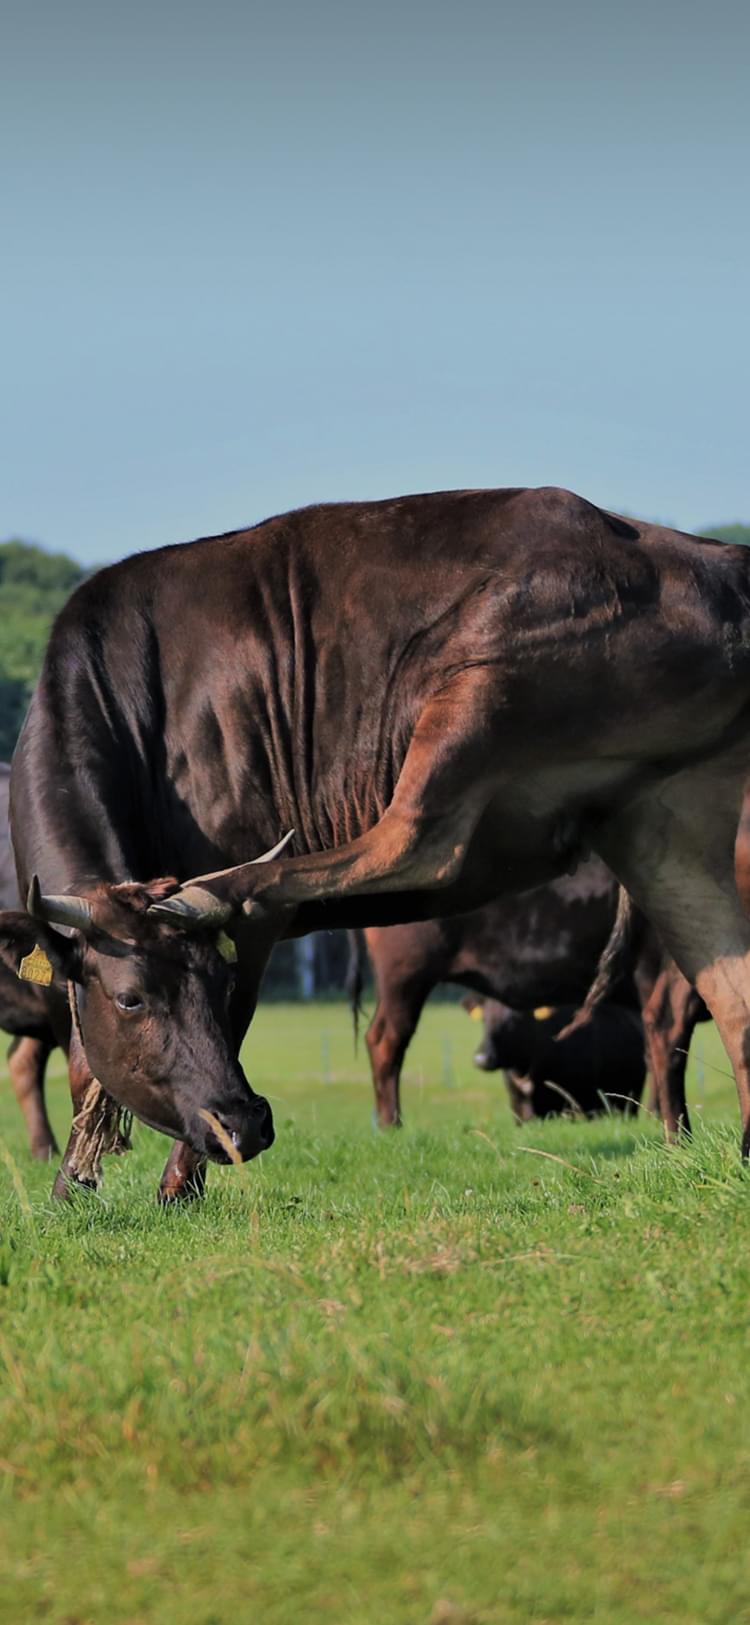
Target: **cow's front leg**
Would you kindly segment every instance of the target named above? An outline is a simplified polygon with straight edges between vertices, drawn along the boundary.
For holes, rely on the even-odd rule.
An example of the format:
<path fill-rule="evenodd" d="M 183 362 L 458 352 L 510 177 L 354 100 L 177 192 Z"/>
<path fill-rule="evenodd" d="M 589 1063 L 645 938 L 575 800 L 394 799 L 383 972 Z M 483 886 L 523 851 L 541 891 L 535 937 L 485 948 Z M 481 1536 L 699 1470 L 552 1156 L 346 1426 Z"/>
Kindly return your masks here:
<path fill-rule="evenodd" d="M 205 1193 L 206 1181 L 207 1161 L 183 1142 L 177 1142 L 172 1148 L 161 1177 L 158 1193 L 158 1201 L 162 1204 L 190 1201 L 202 1198 Z"/>
<path fill-rule="evenodd" d="M 32 1155 L 41 1160 L 48 1160 L 59 1151 L 46 1108 L 44 1089 L 46 1065 L 53 1046 L 43 1039 L 20 1036 L 14 1039 L 8 1053 L 8 1066 L 15 1095 L 25 1119 Z"/>
<path fill-rule="evenodd" d="M 408 894 L 404 918 L 411 919 L 441 912 L 437 896 L 470 884 L 463 897 L 462 909 L 478 906 L 497 892 L 497 868 L 491 840 L 483 864 L 474 864 L 469 884 L 466 875 L 468 849 L 497 788 L 500 754 L 487 672 L 471 669 L 427 704 L 415 728 L 391 802 L 374 827 L 339 848 L 291 858 L 282 855 L 269 862 L 243 864 L 184 886 L 179 892 L 154 905 L 153 912 L 167 919 L 204 909 L 207 891 L 232 912 L 242 911 L 257 929 L 265 929 L 304 904 L 347 904 L 379 895 Z M 530 885 L 540 877 L 535 871 L 525 883 Z M 560 867 L 551 858 L 550 874 Z"/>
<path fill-rule="evenodd" d="M 74 1191 L 95 1190 L 98 1186 L 95 1178 L 82 1177 L 79 1170 L 80 1154 L 84 1149 L 79 1120 L 89 1088 L 94 1082 L 92 1071 L 88 1065 L 78 1033 L 74 1029 L 72 1033 L 68 1059 L 69 1081 L 73 1114 L 73 1121 L 60 1168 L 55 1179 L 52 1192 L 53 1198 L 57 1200 L 68 1200 Z"/>
<path fill-rule="evenodd" d="M 69 993 L 72 1022 L 68 1052 L 69 1081 L 73 1111 L 73 1120 L 62 1163 L 53 1186 L 53 1199 L 67 1200 L 73 1192 L 97 1190 L 101 1182 L 101 1159 L 106 1154 L 121 1154 L 130 1149 L 129 1129 L 130 1118 L 106 1092 L 93 1073 L 85 1055 L 74 990 L 70 983 Z"/>
<path fill-rule="evenodd" d="M 87 1061 L 78 1026 L 74 1023 L 68 1056 L 69 1078 L 73 1111 L 73 1120 L 62 1163 L 54 1183 L 52 1194 L 56 1200 L 66 1200 L 76 1191 L 92 1191 L 97 1189 L 101 1181 L 101 1157 L 107 1153 L 117 1153 L 129 1149 L 129 1141 L 121 1129 L 121 1111 L 95 1078 Z"/>

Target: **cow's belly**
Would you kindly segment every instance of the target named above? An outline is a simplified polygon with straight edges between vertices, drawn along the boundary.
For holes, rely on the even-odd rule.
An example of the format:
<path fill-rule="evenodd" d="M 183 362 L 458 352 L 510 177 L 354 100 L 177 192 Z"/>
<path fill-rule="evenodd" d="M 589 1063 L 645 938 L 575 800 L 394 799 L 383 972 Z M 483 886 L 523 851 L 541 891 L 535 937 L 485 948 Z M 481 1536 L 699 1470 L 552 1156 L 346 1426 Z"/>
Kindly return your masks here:
<path fill-rule="evenodd" d="M 583 828 L 615 802 L 639 776 L 638 764 L 631 760 L 600 759 L 560 765 L 501 776 L 482 826 L 491 825 L 493 836 L 499 847 L 509 853 L 546 852 L 551 844 L 568 844 L 567 830 L 577 826 Z"/>
<path fill-rule="evenodd" d="M 495 897 L 532 888 L 573 870 L 591 853 L 594 824 L 621 800 L 638 778 L 637 763 L 594 760 L 518 774 L 504 774 L 498 779 L 490 801 L 470 843 L 457 893 L 467 911 Z"/>

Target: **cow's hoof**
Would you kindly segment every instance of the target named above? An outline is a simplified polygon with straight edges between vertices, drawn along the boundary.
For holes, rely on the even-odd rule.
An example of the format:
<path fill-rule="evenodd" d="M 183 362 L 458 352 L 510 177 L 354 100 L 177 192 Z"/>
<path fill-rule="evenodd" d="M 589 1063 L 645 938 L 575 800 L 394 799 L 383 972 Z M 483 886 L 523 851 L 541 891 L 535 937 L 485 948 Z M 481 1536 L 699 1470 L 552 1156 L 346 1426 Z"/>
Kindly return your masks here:
<path fill-rule="evenodd" d="M 386 1115 L 379 1115 L 375 1109 L 372 1115 L 372 1122 L 373 1128 L 379 1131 L 390 1130 L 396 1128 L 400 1128 L 402 1124 L 400 1116 Z"/>
<path fill-rule="evenodd" d="M 59 1155 L 59 1148 L 54 1139 L 50 1141 L 45 1140 L 32 1142 L 30 1147 L 32 1157 L 36 1160 L 44 1162 L 48 1162 Z"/>
<path fill-rule="evenodd" d="M 162 1206 L 171 1206 L 200 1200 L 205 1196 L 206 1182 L 205 1174 L 196 1172 L 188 1178 L 160 1184 L 157 1194 L 157 1203 Z"/>
<path fill-rule="evenodd" d="M 79 1194 L 85 1194 L 96 1193 L 98 1186 L 95 1180 L 82 1180 L 61 1168 L 56 1177 L 52 1190 L 52 1200 L 63 1202 L 72 1200 Z"/>

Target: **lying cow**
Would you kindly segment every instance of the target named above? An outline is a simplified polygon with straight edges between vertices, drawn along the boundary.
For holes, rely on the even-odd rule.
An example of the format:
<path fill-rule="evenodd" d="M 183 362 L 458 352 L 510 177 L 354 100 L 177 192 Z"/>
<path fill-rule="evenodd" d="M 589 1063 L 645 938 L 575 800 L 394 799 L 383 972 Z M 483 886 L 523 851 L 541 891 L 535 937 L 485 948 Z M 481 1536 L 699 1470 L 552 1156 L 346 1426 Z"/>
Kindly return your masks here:
<path fill-rule="evenodd" d="M 12 1084 L 26 1123 L 32 1154 L 45 1161 L 58 1150 L 46 1109 L 44 1091 L 46 1064 L 56 1041 L 50 1025 L 45 998 L 40 988 L 32 982 L 23 980 L 6 964 L 0 961 L 0 1029 L 13 1036 L 8 1055 L 8 1063 Z M 18 907 L 18 897 L 8 821 L 9 765 L 0 762 L 0 910 Z"/>
<path fill-rule="evenodd" d="M 36 948 L 51 968 L 59 1002 L 72 986 L 71 1082 L 77 1118 L 57 1188 L 79 1179 L 105 1137 L 99 1118 L 130 1110 L 177 1141 L 164 1177 L 167 1193 L 200 1188 L 207 1159 L 253 1158 L 274 1139 L 270 1105 L 250 1090 L 238 1054 L 274 942 L 320 928 L 384 925 L 459 913 L 567 873 L 590 850 L 611 866 L 715 1015 L 737 1075 L 744 1151 L 750 1147 L 750 813 L 743 814 L 750 747 L 750 556 L 746 550 L 613 515 L 569 492 L 545 488 L 446 492 L 308 508 L 232 534 L 133 556 L 82 583 L 58 617 L 12 765 L 12 826 L 24 912 L 3 915 L 0 947 L 14 970 Z"/>
<path fill-rule="evenodd" d="M 598 859 L 591 859 L 575 872 L 539 888 L 500 899 L 468 915 L 350 933 L 349 995 L 356 1010 L 363 982 L 365 948 L 369 956 L 377 991 L 377 1005 L 366 1036 L 372 1071 L 378 1121 L 383 1127 L 401 1122 L 400 1079 L 404 1058 L 427 997 L 439 983 L 456 984 L 519 1011 L 580 1004 L 596 984 L 589 1006 L 593 1011 L 602 997 L 642 1016 L 652 1077 L 665 1126 L 671 1137 L 689 1125 L 684 1088 L 687 1053 L 695 1024 L 704 1013 L 702 1002 L 662 951 L 642 916 L 618 906 L 619 888 L 613 875 Z"/>
<path fill-rule="evenodd" d="M 520 1122 L 557 1115 L 571 1110 L 589 1117 L 609 1110 L 631 1115 L 638 1111 L 646 1076 L 644 1029 L 640 1015 L 634 1010 L 604 1002 L 592 1015 L 591 1020 L 560 1040 L 559 1034 L 575 1018 L 575 1006 L 563 1005 L 554 1010 L 515 1011 L 495 1000 L 479 1000 L 468 994 L 463 1005 L 483 1017 L 483 1038 L 474 1056 L 475 1065 L 484 1071 L 504 1070 L 513 1115 Z"/>

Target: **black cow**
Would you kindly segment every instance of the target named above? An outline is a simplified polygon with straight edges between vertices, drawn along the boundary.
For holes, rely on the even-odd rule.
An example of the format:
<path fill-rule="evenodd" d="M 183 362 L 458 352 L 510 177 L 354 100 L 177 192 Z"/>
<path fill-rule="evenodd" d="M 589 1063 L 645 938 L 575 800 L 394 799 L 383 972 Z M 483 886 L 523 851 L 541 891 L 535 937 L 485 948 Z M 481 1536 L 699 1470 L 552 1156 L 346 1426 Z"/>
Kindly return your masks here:
<path fill-rule="evenodd" d="M 591 849 L 613 868 L 714 1013 L 737 1074 L 745 1149 L 750 1148 L 750 821 L 742 812 L 750 742 L 750 557 L 746 550 L 614 516 L 566 491 L 523 490 L 450 492 L 305 509 L 237 533 L 133 557 L 84 582 L 58 617 L 12 769 L 12 823 L 20 886 L 29 910 L 3 918 L 4 950 L 13 966 L 35 943 L 78 995 L 71 1054 L 74 1103 L 89 1104 L 64 1161 L 63 1176 L 79 1175 L 94 1113 L 94 1076 L 115 1103 L 182 1142 L 169 1161 L 168 1191 L 199 1185 L 206 1158 L 252 1157 L 272 1142 L 271 1109 L 248 1088 L 237 1054 L 272 946 L 279 938 L 324 927 L 387 924 L 460 912 L 563 874 Z M 294 849 L 277 844 L 293 829 Z"/>
<path fill-rule="evenodd" d="M 504 1070 L 513 1114 L 520 1123 L 572 1110 L 590 1117 L 607 1110 L 631 1115 L 637 1112 L 645 1081 L 646 1071 L 643 1021 L 637 1011 L 605 1002 L 592 1015 L 590 1020 L 561 1039 L 559 1035 L 577 1014 L 574 1006 L 564 1005 L 554 1010 L 515 1011 L 495 1000 L 475 1000 L 471 994 L 463 1001 L 466 1007 L 483 1015 L 483 1038 L 474 1056 L 475 1064 L 484 1071 Z"/>
<path fill-rule="evenodd" d="M 356 1010 L 363 983 L 365 946 L 371 962 L 377 990 L 377 1005 L 366 1036 L 372 1071 L 377 1115 L 382 1127 L 401 1122 L 400 1078 L 404 1057 L 427 997 L 439 983 L 456 984 L 517 1011 L 580 1004 L 593 982 L 596 990 L 586 1003 L 593 1010 L 605 999 L 642 1015 L 656 1097 L 669 1136 L 689 1127 L 684 1085 L 687 1053 L 695 1024 L 704 1011 L 701 1001 L 660 947 L 646 921 L 621 898 L 616 878 L 599 860 L 591 859 L 570 875 L 515 896 L 501 898 L 467 915 L 350 933 L 349 995 Z"/>
<path fill-rule="evenodd" d="M 47 1060 L 56 1042 L 50 1023 L 44 997 L 39 987 L 22 979 L 6 964 L 0 961 L 0 1029 L 14 1036 L 8 1054 L 9 1071 L 16 1096 L 24 1116 L 33 1155 L 44 1160 L 57 1152 L 57 1146 L 45 1106 L 44 1083 Z M 8 819 L 10 767 L 0 762 L 0 909 L 6 910 L 18 907 L 17 886 Z"/>

